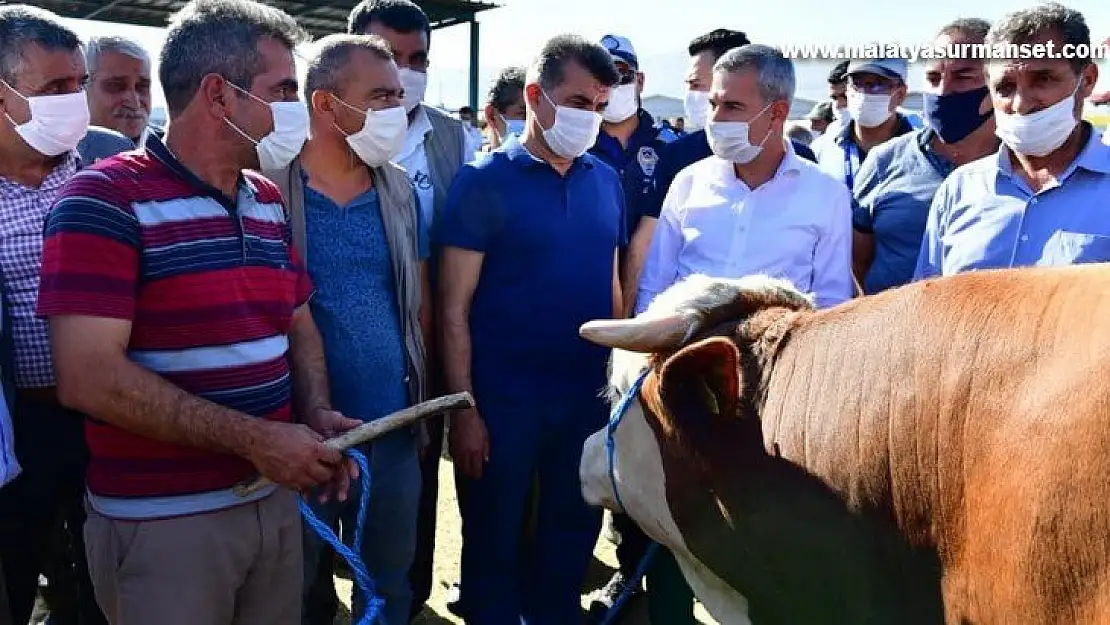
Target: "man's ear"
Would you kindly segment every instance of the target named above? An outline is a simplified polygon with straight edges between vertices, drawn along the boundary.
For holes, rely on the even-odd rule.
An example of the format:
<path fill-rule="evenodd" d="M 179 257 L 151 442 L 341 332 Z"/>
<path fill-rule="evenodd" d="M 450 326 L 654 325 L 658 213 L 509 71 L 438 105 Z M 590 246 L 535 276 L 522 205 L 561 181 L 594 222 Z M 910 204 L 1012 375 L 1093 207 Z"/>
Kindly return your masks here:
<path fill-rule="evenodd" d="M 714 430 L 738 419 L 741 387 L 740 354 L 735 344 L 727 338 L 713 337 L 688 346 L 667 360 L 660 369 L 657 395 L 665 416 L 680 438 L 695 449 L 711 444 Z"/>

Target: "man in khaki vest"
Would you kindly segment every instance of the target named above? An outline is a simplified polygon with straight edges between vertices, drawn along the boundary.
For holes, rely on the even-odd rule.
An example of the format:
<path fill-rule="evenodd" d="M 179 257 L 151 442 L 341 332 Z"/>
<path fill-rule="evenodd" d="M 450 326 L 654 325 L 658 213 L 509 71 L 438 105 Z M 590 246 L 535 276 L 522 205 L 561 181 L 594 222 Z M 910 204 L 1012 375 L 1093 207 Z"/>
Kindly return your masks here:
<path fill-rule="evenodd" d="M 323 340 L 333 403 L 343 413 L 369 422 L 425 399 L 425 338 L 430 326 L 427 268 L 429 233 L 420 218 L 413 188 L 403 169 L 390 163 L 402 145 L 408 122 L 401 103 L 402 87 L 389 45 L 376 36 L 334 35 L 322 39 L 306 74 L 305 97 L 311 112 L 311 134 L 299 157 L 286 169 L 265 173 L 280 186 L 286 198 L 293 238 L 317 290 L 310 303 Z M 372 476 L 370 502 L 362 555 L 384 604 L 381 622 L 387 625 L 408 625 L 413 593 L 408 577 L 416 551 L 421 484 L 420 448 L 425 441 L 422 427 L 395 432 L 374 442 L 368 453 Z M 305 624 L 331 623 L 334 615 L 313 615 L 314 596 L 334 594 L 326 545 L 311 531 L 305 531 Z M 318 516 L 332 525 L 338 520 L 347 539 L 353 533 L 359 493 L 355 492 L 344 502 L 312 503 Z M 354 613 L 356 622 L 366 609 L 366 598 L 355 594 Z"/>
<path fill-rule="evenodd" d="M 418 5 L 408 0 L 362 0 L 349 14 L 348 33 L 378 35 L 388 42 L 400 71 L 400 78 L 404 91 L 403 104 L 408 114 L 408 126 L 402 148 L 392 161 L 406 171 L 415 188 L 425 226 L 432 230 L 441 213 L 452 182 L 461 166 L 472 159 L 481 145 L 470 138 L 461 121 L 424 102 L 428 80 L 431 27 L 428 17 Z M 428 419 L 426 424 L 431 438 L 422 465 L 424 481 L 419 521 L 417 554 L 412 573 L 415 615 L 422 609 L 431 592 L 438 484 L 438 468 L 443 439 L 444 417 Z M 440 368 L 433 360 L 429 369 L 431 389 L 438 387 Z M 430 261 L 433 286 L 436 278 L 439 252 L 434 246 Z"/>

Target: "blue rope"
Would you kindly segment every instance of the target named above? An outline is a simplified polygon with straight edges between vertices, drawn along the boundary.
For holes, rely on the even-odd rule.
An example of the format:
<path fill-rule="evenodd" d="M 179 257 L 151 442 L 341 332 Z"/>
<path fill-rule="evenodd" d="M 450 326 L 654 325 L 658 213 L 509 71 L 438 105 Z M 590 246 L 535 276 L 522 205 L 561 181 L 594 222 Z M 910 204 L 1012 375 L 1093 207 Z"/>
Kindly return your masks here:
<path fill-rule="evenodd" d="M 611 412 L 606 434 L 606 446 L 609 476 L 615 499 L 623 512 L 627 515 L 627 509 L 620 495 L 615 474 L 616 449 L 615 444 L 615 433 L 631 404 L 637 397 L 650 369 L 645 367 Z M 639 562 L 632 578 L 627 580 L 624 589 L 612 606 L 608 609 L 600 625 L 608 625 L 618 617 L 625 604 L 638 587 L 659 547 L 658 543 L 652 542 Z"/>
<path fill-rule="evenodd" d="M 356 587 L 360 590 L 367 605 L 363 615 L 356 625 L 372 625 L 377 622 L 384 605 L 384 599 L 375 594 L 375 585 L 361 556 L 363 536 L 369 501 L 370 483 L 370 473 L 366 456 L 351 448 L 346 453 L 356 461 L 360 470 L 360 496 L 353 543 L 351 547 L 346 546 L 333 530 L 316 516 L 304 498 L 297 498 L 300 511 L 306 522 L 318 536 L 329 544 L 348 564 L 353 574 Z"/>
<path fill-rule="evenodd" d="M 638 587 L 653 559 L 660 547 L 658 543 L 652 542 L 639 562 L 632 578 L 626 581 L 625 587 L 621 594 L 618 598 L 606 613 L 600 625 L 610 625 L 619 615 L 624 605 L 632 595 Z"/>

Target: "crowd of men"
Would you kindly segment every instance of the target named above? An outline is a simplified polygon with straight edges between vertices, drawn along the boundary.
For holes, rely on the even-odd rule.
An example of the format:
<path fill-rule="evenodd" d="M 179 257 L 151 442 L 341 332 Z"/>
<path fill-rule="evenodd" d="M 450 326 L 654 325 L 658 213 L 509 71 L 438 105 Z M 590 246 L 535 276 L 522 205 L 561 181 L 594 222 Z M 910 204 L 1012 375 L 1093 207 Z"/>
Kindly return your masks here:
<path fill-rule="evenodd" d="M 566 34 L 545 42 L 531 66 L 506 68 L 494 79 L 484 109 L 461 111 L 466 123 L 423 103 L 431 55 L 429 18 L 409 0 L 364 0 L 350 15 L 348 31 L 318 41 L 300 85 L 293 50 L 308 37 L 291 16 L 251 0 L 192 0 L 172 20 L 156 67 L 170 117 L 166 129 L 150 125 L 153 60 L 136 42 L 112 35 L 84 42 L 47 11 L 17 4 L 0 8 L 0 366 L 5 401 L 0 403 L 0 623 L 27 624 L 40 589 L 56 625 L 331 624 L 337 609 L 334 553 L 302 522 L 297 496 L 348 540 L 354 534 L 361 483 L 353 466 L 323 440 L 436 395 L 468 390 L 476 407 L 390 434 L 367 447 L 372 484 L 362 553 L 382 602 L 381 624 L 409 623 L 431 595 L 439 459 L 446 443 L 453 459 L 462 525 L 462 569 L 452 608 L 474 625 L 579 623 L 580 595 L 603 516 L 583 502 L 577 472 L 584 438 L 606 424 L 606 351 L 577 337 L 582 322 L 637 314 L 668 287 L 691 274 L 731 277 L 763 273 L 790 280 L 823 308 L 927 278 L 989 268 L 1110 261 L 1110 144 L 1079 115 L 1099 76 L 1091 58 L 1010 61 L 952 58 L 928 62 L 923 117 L 905 114 L 909 66 L 901 59 L 848 60 L 829 76 L 829 101 L 811 115 L 814 138 L 792 135 L 788 119 L 796 83 L 793 61 L 737 31 L 717 29 L 690 42 L 683 133 L 657 122 L 641 107 L 644 76 L 631 40 L 609 34 L 596 43 Z M 999 20 L 959 19 L 938 30 L 936 43 L 1091 43 L 1082 14 L 1046 3 Z M 624 515 L 613 514 L 605 534 L 618 545 L 619 570 L 595 597 L 591 619 L 608 610 L 622 593 L 644 592 L 633 574 L 649 547 L 649 539 Z M 657 625 L 693 624 L 693 594 L 665 551 L 647 570 L 649 612 Z M 233 487 L 261 473 L 274 484 L 242 498 Z M 480 115 L 489 133 L 489 152 L 472 126 Z M 361 619 L 370 599 L 355 591 L 354 618 Z"/>

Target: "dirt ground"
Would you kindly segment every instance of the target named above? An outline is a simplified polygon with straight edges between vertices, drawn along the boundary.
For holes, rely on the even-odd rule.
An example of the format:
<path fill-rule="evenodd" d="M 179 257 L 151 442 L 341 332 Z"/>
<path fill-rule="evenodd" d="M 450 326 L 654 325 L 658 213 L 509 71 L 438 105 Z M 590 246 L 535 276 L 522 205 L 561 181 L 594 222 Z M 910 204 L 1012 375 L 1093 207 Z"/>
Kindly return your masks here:
<path fill-rule="evenodd" d="M 450 462 L 444 459 L 440 465 L 440 486 L 433 591 L 428 607 L 422 615 L 414 621 L 414 625 L 432 625 L 463 624 L 462 620 L 450 613 L 444 605 L 450 584 L 458 580 L 461 550 L 460 521 L 455 496 L 453 473 Z M 591 592 L 602 586 L 614 572 L 616 566 L 615 549 L 605 538 L 600 538 L 596 547 L 594 564 L 587 579 L 582 599 L 583 611 L 588 606 Z M 620 620 L 620 625 L 650 625 L 646 610 L 646 603 L 641 596 L 629 603 L 626 615 Z M 338 594 L 348 609 L 352 583 L 341 577 L 336 577 Z M 707 625 L 716 624 L 699 604 L 696 608 L 696 615 L 700 623 Z M 350 617 L 341 609 L 342 614 L 336 621 L 336 625 L 350 625 Z"/>

